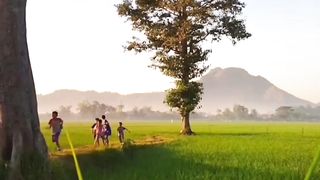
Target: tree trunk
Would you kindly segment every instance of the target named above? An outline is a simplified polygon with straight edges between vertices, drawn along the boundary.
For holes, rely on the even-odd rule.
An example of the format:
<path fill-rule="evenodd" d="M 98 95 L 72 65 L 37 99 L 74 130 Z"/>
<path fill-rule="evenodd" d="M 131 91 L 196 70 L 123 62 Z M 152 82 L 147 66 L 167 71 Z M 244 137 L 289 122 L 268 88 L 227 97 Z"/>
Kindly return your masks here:
<path fill-rule="evenodd" d="M 26 34 L 26 23 L 25 18 L 26 0 L 0 0 L 0 133 L 1 137 L 0 146 L 0 153 L 1 151 L 0 161 L 8 163 L 9 173 L 8 179 L 42 179 L 48 171 L 48 155 L 47 146 L 40 130 L 35 89 L 27 45 Z"/>
<path fill-rule="evenodd" d="M 181 128 L 180 134 L 187 135 L 193 135 L 196 133 L 192 132 L 189 119 L 190 115 L 190 113 L 183 113 L 185 114 L 181 114 L 182 126 L 182 130 Z"/>

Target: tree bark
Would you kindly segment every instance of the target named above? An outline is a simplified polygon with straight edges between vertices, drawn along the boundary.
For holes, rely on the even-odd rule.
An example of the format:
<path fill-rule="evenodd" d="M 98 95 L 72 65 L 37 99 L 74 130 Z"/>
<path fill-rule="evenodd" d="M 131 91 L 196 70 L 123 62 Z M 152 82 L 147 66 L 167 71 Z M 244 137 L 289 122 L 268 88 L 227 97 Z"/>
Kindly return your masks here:
<path fill-rule="evenodd" d="M 48 161 L 48 150 L 43 136 L 40 130 L 35 89 L 27 45 L 26 34 L 26 22 L 25 18 L 26 0 L 0 0 L 0 135 L 1 133 L 0 150 L 1 153 L 0 160 L 8 163 L 9 169 L 9 175 L 8 179 L 26 179 L 35 171 L 47 169 Z M 39 164 L 40 169 L 34 169 L 29 172 L 24 169 L 33 167 L 37 163 Z M 35 158 L 39 162 L 35 162 L 34 162 Z M 39 179 L 42 177 L 34 177 Z M 39 174 L 44 174 L 44 172 Z"/>
<path fill-rule="evenodd" d="M 185 135 L 194 135 L 195 133 L 191 130 L 190 121 L 190 113 L 184 113 L 186 114 L 181 114 L 182 126 L 182 130 L 181 128 L 180 134 Z"/>

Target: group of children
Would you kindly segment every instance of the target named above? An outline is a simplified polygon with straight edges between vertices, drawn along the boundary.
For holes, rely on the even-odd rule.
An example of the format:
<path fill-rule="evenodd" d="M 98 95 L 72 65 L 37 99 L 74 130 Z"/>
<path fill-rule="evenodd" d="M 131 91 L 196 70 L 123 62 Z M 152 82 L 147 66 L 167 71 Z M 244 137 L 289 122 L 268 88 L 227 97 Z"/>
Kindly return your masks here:
<path fill-rule="evenodd" d="M 103 144 L 109 146 L 109 137 L 111 136 L 111 132 L 112 132 L 110 124 L 106 118 L 106 116 L 104 115 L 102 115 L 102 119 L 96 118 L 95 119 L 96 122 L 91 126 L 92 131 L 94 138 L 94 144 L 95 146 L 99 146 L 100 144 L 100 139 L 102 140 Z M 119 122 L 119 127 L 117 128 L 118 136 L 120 143 L 122 144 L 124 143 L 124 139 L 125 131 L 131 132 L 128 129 L 123 126 L 122 122 Z"/>
<path fill-rule="evenodd" d="M 109 143 L 109 136 L 111 136 L 111 129 L 110 125 L 105 116 L 106 115 L 102 115 L 102 119 L 96 118 L 95 121 L 96 121 L 91 127 L 94 138 L 94 145 L 98 145 L 98 147 L 100 143 L 100 139 L 102 140 L 103 144 L 107 145 L 108 147 Z"/>
<path fill-rule="evenodd" d="M 95 147 L 100 145 L 100 140 L 101 138 L 103 144 L 107 146 L 109 146 L 109 138 L 112 134 L 112 130 L 110 124 L 104 115 L 101 116 L 102 119 L 98 118 L 95 118 L 95 122 L 91 127 L 94 139 L 94 143 Z M 49 124 L 49 128 L 53 129 L 52 130 L 52 142 L 56 143 L 57 149 L 59 152 L 61 149 L 60 145 L 59 140 L 60 135 L 63 128 L 63 120 L 60 118 L 58 118 L 58 112 L 53 110 L 52 115 L 52 120 L 51 118 L 48 124 Z M 131 132 L 128 129 L 123 126 L 122 122 L 119 122 L 119 126 L 117 129 L 118 137 L 121 144 L 125 143 L 124 142 L 125 136 L 125 131 Z"/>

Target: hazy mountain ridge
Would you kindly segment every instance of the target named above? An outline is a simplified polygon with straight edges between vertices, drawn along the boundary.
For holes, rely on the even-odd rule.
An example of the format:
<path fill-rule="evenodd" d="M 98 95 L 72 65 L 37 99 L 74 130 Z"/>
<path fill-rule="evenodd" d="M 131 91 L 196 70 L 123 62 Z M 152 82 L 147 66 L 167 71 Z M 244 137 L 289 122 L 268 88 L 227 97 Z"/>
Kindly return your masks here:
<path fill-rule="evenodd" d="M 49 112 L 56 109 L 62 105 L 67 106 L 71 105 L 73 108 L 73 110 L 76 110 L 78 104 L 84 101 L 90 101 L 88 102 L 96 101 L 110 105 L 114 106 L 123 105 L 125 109 L 131 109 L 135 107 L 151 106 L 155 109 L 163 111 L 168 111 L 168 108 L 162 102 L 164 98 L 164 93 L 154 92 L 156 93 L 138 93 L 126 95 L 122 95 L 118 93 L 109 92 L 105 92 L 101 93 L 94 91 L 89 91 L 67 90 L 59 90 L 47 95 L 38 95 L 38 106 L 39 112 Z"/>
<path fill-rule="evenodd" d="M 201 103 L 202 107 L 201 111 L 209 113 L 215 113 L 217 109 L 232 108 L 234 104 L 239 104 L 244 105 L 250 108 L 254 108 L 261 112 L 272 112 L 278 107 L 284 105 L 292 106 L 307 105 L 315 105 L 310 102 L 296 97 L 280 89 L 261 76 L 253 76 L 243 69 L 237 68 L 228 68 L 224 69 L 220 68 L 214 68 L 199 80 L 204 83 L 204 92 L 203 99 Z M 106 92 L 100 93 L 93 91 L 61 90 L 59 90 L 47 95 L 38 95 L 39 112 L 48 112 L 57 108 L 61 105 L 72 105 L 75 111 L 78 104 L 83 101 L 98 101 L 109 105 L 116 106 L 121 104 L 124 105 L 126 110 L 129 110 L 135 107 L 140 107 L 150 106 L 153 110 L 168 111 L 170 108 L 163 103 L 165 96 L 164 92 L 137 93 L 126 95 L 122 95 L 118 93 Z"/>
<path fill-rule="evenodd" d="M 286 105 L 290 106 L 309 105 L 313 105 L 311 102 L 298 98 L 280 89 L 261 76 L 252 76 L 246 71 L 242 69 L 238 68 L 227 68 L 225 69 L 217 68 L 212 70 L 201 79 L 204 85 L 203 106 L 203 110 L 206 112 L 212 112 L 211 107 L 218 108 L 232 107 L 235 104 L 239 104 L 244 105 L 250 108 L 255 108 L 259 111 L 268 112 L 272 112 L 276 108 L 280 106 Z"/>

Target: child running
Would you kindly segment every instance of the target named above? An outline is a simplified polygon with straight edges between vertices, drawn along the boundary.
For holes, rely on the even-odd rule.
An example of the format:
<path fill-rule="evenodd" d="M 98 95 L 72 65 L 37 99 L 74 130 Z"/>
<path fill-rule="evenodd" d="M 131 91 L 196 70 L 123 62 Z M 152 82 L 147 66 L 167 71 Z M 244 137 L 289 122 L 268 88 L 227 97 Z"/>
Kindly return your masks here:
<path fill-rule="evenodd" d="M 61 149 L 59 141 L 60 136 L 63 126 L 63 120 L 60 118 L 58 118 L 58 113 L 57 111 L 53 111 L 52 114 L 52 119 L 50 119 L 50 120 L 48 124 L 49 124 L 49 128 L 53 129 L 52 130 L 52 142 L 54 142 L 56 144 L 58 152 L 59 151 L 61 151 Z"/>
<path fill-rule="evenodd" d="M 125 130 L 129 132 L 130 132 L 128 129 L 123 126 L 122 127 L 122 122 L 119 122 L 119 127 L 117 128 L 119 140 L 122 145 L 124 142 L 125 137 L 123 136 L 125 135 L 124 132 Z"/>
<path fill-rule="evenodd" d="M 103 120 L 99 119 L 97 124 L 96 125 L 94 129 L 95 133 L 95 139 L 94 143 L 95 147 L 100 145 L 100 139 L 103 139 L 103 138 L 105 131 L 104 133 L 103 123 L 102 125 L 102 121 Z M 103 144 L 105 142 L 102 140 Z"/>
<path fill-rule="evenodd" d="M 103 141 L 104 140 L 106 145 L 109 146 L 109 136 L 111 136 L 111 129 L 110 124 L 106 118 L 106 116 L 104 115 L 102 115 L 102 120 L 104 120 L 104 124 L 105 134 Z"/>
<path fill-rule="evenodd" d="M 96 138 L 95 128 L 96 126 L 99 122 L 99 118 L 95 118 L 95 123 L 91 126 L 92 132 L 94 138 L 94 142 Z"/>

